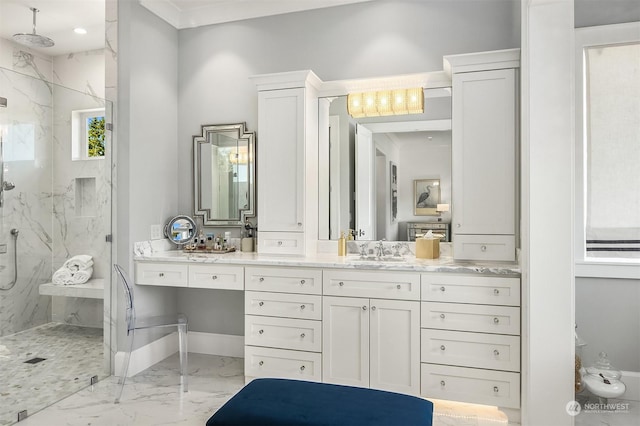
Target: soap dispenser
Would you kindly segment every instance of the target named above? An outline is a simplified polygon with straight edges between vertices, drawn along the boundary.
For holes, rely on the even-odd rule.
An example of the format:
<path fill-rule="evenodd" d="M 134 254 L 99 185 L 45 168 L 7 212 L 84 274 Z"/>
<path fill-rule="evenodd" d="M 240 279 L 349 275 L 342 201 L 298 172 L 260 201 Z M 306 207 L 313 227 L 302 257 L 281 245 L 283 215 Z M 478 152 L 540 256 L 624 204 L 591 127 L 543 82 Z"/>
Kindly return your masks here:
<path fill-rule="evenodd" d="M 340 236 L 338 242 L 338 256 L 346 256 L 347 250 L 346 237 L 345 239 L 344 231 L 341 231 Z"/>

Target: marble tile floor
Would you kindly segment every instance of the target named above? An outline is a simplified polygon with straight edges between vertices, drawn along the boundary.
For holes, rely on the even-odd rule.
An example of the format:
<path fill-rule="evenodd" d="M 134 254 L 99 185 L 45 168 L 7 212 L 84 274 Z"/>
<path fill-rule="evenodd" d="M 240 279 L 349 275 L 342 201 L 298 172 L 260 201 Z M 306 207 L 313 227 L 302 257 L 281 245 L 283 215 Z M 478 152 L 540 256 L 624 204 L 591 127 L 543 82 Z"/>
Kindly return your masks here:
<path fill-rule="evenodd" d="M 189 353 L 189 393 L 180 392 L 179 363 L 177 355 L 168 358 L 132 378 L 127 380 L 120 405 L 114 405 L 113 401 L 117 387 L 117 378 L 110 377 L 51 406 L 20 422 L 20 426 L 152 426 L 203 426 L 208 418 L 244 385 L 243 359 Z M 508 425 L 506 415 L 495 408 L 435 400 L 434 405 L 434 426 L 481 426 Z"/>
<path fill-rule="evenodd" d="M 640 425 L 640 402 L 627 400 L 610 399 L 606 402 L 610 405 L 600 405 L 596 397 L 585 398 L 579 396 L 577 399 L 581 406 L 581 410 L 575 417 L 575 421 L 574 426 L 625 426 Z"/>
<path fill-rule="evenodd" d="M 26 409 L 28 413 L 34 413 L 88 386 L 92 376 L 98 375 L 99 379 L 107 376 L 103 366 L 103 329 L 82 327 L 55 323 L 49 323 L 0 338 L 0 425 L 9 425 L 17 422 L 18 412 Z M 42 362 L 31 364 L 23 362 L 37 357 L 46 359 Z"/>

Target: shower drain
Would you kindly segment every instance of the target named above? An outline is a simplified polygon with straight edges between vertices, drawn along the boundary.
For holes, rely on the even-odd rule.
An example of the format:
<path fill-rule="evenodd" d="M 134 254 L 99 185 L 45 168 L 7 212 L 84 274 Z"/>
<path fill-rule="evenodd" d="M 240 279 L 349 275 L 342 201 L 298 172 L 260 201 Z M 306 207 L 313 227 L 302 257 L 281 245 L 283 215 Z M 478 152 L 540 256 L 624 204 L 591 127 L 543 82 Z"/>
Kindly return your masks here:
<path fill-rule="evenodd" d="M 31 359 L 23 362 L 25 363 L 32 364 L 36 364 L 41 362 L 47 359 L 45 358 L 36 357 Z"/>

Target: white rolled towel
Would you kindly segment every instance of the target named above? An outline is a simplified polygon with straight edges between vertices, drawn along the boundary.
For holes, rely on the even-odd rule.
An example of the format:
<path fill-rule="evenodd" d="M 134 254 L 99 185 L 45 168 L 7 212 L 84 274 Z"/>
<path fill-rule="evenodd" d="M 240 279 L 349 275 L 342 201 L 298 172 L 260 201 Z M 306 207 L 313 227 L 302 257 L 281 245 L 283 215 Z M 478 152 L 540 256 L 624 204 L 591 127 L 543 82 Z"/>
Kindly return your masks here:
<path fill-rule="evenodd" d="M 62 266 L 65 267 L 73 272 L 79 271 L 86 270 L 92 267 L 93 263 L 92 256 L 88 255 L 76 255 L 67 260 Z"/>
<path fill-rule="evenodd" d="M 73 283 L 73 274 L 70 270 L 65 267 L 62 267 L 55 272 L 54 273 L 52 279 L 52 283 L 58 285 L 68 285 Z"/>
<path fill-rule="evenodd" d="M 76 271 L 78 272 L 73 273 L 73 284 L 82 284 L 87 282 L 91 277 L 93 272 L 93 268 L 89 266 L 89 268 L 82 270 Z"/>

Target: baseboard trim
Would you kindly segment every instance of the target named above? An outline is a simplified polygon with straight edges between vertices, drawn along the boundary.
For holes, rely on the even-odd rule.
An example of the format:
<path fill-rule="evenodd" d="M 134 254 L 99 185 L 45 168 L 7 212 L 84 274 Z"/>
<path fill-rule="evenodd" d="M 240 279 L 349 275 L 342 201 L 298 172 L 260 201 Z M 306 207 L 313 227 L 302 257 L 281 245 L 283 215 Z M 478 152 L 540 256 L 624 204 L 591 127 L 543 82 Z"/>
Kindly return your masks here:
<path fill-rule="evenodd" d="M 212 333 L 196 332 L 188 332 L 188 352 L 194 353 L 244 358 L 244 336 L 228 335 Z M 127 377 L 131 377 L 174 354 L 178 351 L 178 341 L 177 332 L 174 332 L 134 350 L 131 355 Z M 123 365 L 125 352 L 119 351 L 115 354 L 114 365 L 116 375 L 120 375 Z"/>

